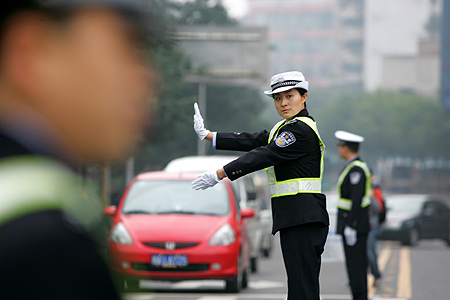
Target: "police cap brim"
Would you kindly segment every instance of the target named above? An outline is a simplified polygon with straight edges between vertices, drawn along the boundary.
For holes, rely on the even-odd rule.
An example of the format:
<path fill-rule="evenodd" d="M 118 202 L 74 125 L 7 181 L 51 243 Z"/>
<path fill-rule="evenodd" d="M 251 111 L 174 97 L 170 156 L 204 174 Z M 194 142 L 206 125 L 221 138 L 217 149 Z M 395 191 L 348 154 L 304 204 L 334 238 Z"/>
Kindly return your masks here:
<path fill-rule="evenodd" d="M 339 140 L 344 142 L 353 143 L 361 143 L 364 141 L 364 137 L 358 135 L 345 131 L 340 130 L 335 132 L 335 137 Z"/>

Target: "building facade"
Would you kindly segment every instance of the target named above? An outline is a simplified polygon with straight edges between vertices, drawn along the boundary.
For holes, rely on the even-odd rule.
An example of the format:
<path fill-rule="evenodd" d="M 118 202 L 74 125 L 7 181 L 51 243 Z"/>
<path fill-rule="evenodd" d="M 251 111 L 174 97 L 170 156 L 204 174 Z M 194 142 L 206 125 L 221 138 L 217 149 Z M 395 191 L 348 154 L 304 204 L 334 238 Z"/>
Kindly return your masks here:
<path fill-rule="evenodd" d="M 424 53 L 422 47 L 434 47 L 435 37 L 429 35 L 426 28 L 431 16 L 440 14 L 442 10 L 442 0 L 269 0 L 247 0 L 248 4 L 247 16 L 243 19 L 244 24 L 254 26 L 264 26 L 268 27 L 269 49 L 269 72 L 273 74 L 288 70 L 301 70 L 312 84 L 317 87 L 348 87 L 373 91 L 381 89 L 400 90 L 408 90 L 412 86 L 417 86 L 417 81 L 424 83 L 420 88 L 411 90 L 421 93 L 430 94 L 436 93 L 439 88 L 439 60 L 435 53 Z M 417 78 L 412 81 L 411 74 Z"/>

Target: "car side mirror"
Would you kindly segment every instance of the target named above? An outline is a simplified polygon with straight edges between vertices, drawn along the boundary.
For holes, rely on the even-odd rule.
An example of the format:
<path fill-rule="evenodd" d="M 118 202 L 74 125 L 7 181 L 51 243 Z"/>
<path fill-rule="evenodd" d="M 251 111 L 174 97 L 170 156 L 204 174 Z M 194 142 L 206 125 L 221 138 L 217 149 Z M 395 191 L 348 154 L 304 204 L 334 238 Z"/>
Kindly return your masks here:
<path fill-rule="evenodd" d="M 117 211 L 117 206 L 113 205 L 111 205 L 104 208 L 104 213 L 106 216 L 113 217 L 116 215 Z"/>
<path fill-rule="evenodd" d="M 254 210 L 247 208 L 242 208 L 240 211 L 241 216 L 243 219 L 247 218 L 251 218 L 255 216 L 255 214 Z"/>

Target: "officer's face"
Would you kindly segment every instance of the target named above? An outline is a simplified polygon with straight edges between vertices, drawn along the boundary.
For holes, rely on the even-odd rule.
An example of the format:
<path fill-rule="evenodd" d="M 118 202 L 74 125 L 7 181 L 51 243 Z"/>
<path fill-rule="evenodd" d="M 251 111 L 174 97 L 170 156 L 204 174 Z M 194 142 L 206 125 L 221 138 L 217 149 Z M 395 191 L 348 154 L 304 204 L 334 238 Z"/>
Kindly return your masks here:
<path fill-rule="evenodd" d="M 15 28 L 23 27 L 17 34 L 23 34 L 18 43 L 23 55 L 19 62 L 26 73 L 16 77 L 30 107 L 44 117 L 52 127 L 70 156 L 90 160 L 114 159 L 128 154 L 140 138 L 145 119 L 146 103 L 153 93 L 152 76 L 148 65 L 137 50 L 137 41 L 130 26 L 112 10 L 100 9 L 86 9 L 76 13 L 64 26 L 32 17 L 24 18 Z"/>
<path fill-rule="evenodd" d="M 338 144 L 338 151 L 339 155 L 342 159 L 347 160 L 350 154 L 350 152 L 348 146 L 344 144 L 346 143 L 340 142 Z"/>
<path fill-rule="evenodd" d="M 280 116 L 288 120 L 292 118 L 305 108 L 305 103 L 307 96 L 306 92 L 303 96 L 295 89 L 290 90 L 278 93 L 273 96 L 276 109 Z"/>

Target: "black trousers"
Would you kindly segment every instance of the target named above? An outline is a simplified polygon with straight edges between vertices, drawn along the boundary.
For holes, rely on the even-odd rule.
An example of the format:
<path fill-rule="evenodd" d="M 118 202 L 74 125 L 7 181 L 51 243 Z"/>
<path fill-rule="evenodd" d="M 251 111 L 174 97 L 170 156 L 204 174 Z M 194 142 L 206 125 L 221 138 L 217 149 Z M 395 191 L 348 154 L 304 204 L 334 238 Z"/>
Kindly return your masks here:
<path fill-rule="evenodd" d="M 347 246 L 344 235 L 342 235 L 343 239 L 343 243 L 345 256 L 346 260 L 346 265 L 348 276 L 353 298 L 353 300 L 368 300 L 367 275 L 368 262 L 367 251 L 367 233 L 357 233 L 357 243 L 353 246 Z"/>
<path fill-rule="evenodd" d="M 287 275 L 288 287 L 288 300 L 320 300 L 319 277 L 321 262 L 321 254 L 323 253 L 328 231 L 328 227 L 322 223 L 312 223 L 280 229 L 280 239 L 283 258 Z"/>

